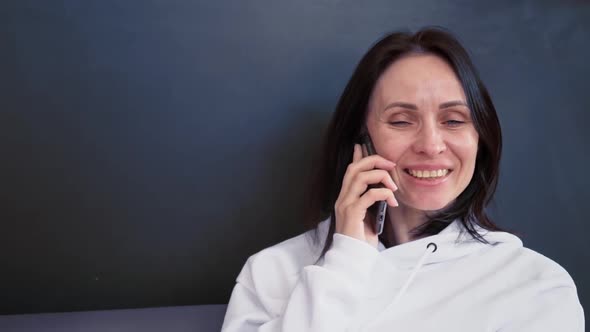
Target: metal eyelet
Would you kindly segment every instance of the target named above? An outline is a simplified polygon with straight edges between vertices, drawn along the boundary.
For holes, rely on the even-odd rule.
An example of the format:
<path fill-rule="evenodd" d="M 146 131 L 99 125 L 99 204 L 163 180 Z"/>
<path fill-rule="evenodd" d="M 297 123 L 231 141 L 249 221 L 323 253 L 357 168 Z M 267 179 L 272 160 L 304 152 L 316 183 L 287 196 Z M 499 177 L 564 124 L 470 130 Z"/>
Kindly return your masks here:
<path fill-rule="evenodd" d="M 434 250 L 431 252 L 433 253 L 437 251 L 437 245 L 434 243 L 429 243 L 427 246 L 428 249 L 432 244 L 434 246 Z"/>

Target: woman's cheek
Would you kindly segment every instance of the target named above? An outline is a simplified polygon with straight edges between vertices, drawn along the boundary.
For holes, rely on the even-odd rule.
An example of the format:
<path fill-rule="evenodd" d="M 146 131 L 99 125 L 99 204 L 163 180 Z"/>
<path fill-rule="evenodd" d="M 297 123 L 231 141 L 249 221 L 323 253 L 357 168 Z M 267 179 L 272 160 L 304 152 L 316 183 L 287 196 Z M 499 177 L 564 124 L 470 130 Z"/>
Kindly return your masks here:
<path fill-rule="evenodd" d="M 465 159 L 467 159 L 469 163 L 475 165 L 476 157 L 477 157 L 478 145 L 478 140 L 473 138 L 470 142 L 466 142 L 462 148 L 463 153 L 465 157 Z"/>
<path fill-rule="evenodd" d="M 412 139 L 406 135 L 397 134 L 390 130 L 383 135 L 383 152 L 382 156 L 387 159 L 391 161 L 396 162 L 412 144 Z"/>

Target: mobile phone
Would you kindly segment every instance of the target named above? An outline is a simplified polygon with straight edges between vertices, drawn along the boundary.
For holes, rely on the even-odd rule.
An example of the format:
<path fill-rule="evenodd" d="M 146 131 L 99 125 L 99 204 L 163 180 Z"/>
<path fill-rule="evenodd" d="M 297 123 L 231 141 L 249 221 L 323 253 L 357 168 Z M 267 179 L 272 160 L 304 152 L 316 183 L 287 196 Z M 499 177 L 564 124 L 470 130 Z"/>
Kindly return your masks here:
<path fill-rule="evenodd" d="M 375 217 L 374 226 L 375 234 L 380 235 L 383 231 L 383 230 L 387 208 L 387 201 L 377 201 L 368 209 Z M 360 137 L 361 144 L 363 145 L 368 153 L 368 155 L 372 155 L 376 154 L 372 141 L 367 131 L 365 129 Z M 385 186 L 382 184 L 378 184 L 374 185 L 369 185 L 369 188 L 382 188 Z"/>

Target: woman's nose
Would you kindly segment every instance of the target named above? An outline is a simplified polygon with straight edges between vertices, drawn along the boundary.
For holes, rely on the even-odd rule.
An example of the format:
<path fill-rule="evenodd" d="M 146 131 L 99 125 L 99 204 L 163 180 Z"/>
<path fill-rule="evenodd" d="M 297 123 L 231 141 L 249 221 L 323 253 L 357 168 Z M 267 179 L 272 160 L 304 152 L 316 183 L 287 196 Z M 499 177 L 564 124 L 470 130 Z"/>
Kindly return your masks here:
<path fill-rule="evenodd" d="M 446 151 L 446 145 L 441 132 L 439 128 L 434 125 L 424 125 L 417 134 L 416 140 L 414 144 L 414 149 L 416 153 L 421 154 L 425 154 L 429 156 L 435 156 L 445 151 Z"/>

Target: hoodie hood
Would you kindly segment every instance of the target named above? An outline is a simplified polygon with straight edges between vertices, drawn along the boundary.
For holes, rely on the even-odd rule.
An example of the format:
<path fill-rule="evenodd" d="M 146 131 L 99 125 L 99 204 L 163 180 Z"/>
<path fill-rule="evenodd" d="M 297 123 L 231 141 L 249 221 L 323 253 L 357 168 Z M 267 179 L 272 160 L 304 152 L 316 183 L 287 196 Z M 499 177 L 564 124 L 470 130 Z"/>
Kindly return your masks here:
<path fill-rule="evenodd" d="M 445 228 L 437 234 L 387 248 L 379 241 L 378 248 L 381 256 L 395 262 L 397 266 L 407 268 L 414 267 L 426 251 L 430 253 L 424 263 L 426 265 L 438 263 L 463 257 L 489 246 L 493 246 L 503 243 L 507 243 L 515 247 L 522 247 L 524 243 L 517 237 L 509 233 L 488 231 L 479 226 L 475 225 L 475 230 L 490 243 L 488 244 L 483 243 L 475 239 L 468 232 L 459 219 L 452 222 Z M 432 243 L 436 246 L 436 251 L 427 249 L 427 246 Z"/>
<path fill-rule="evenodd" d="M 400 302 L 403 302 L 403 298 L 406 292 L 423 266 L 433 264 L 444 262 L 460 258 L 476 252 L 482 249 L 486 246 L 495 246 L 501 243 L 508 243 L 515 247 L 522 247 L 522 241 L 517 237 L 511 234 L 504 232 L 490 232 L 476 225 L 475 230 L 490 243 L 489 244 L 483 243 L 473 238 L 468 232 L 459 220 L 455 220 L 437 234 L 395 246 L 386 249 L 380 241 L 377 249 L 382 257 L 395 263 L 395 265 L 401 268 L 412 268 L 412 271 L 397 294 L 384 310 L 377 314 L 376 318 L 380 318 L 387 312 L 395 311 Z"/>
<path fill-rule="evenodd" d="M 430 253 L 424 263 L 424 265 L 434 264 L 456 259 L 463 257 L 489 246 L 495 246 L 502 243 L 515 247 L 523 247 L 522 241 L 516 236 L 506 232 L 502 232 L 488 231 L 477 225 L 474 225 L 474 229 L 490 243 L 488 244 L 483 243 L 475 239 L 468 232 L 459 219 L 456 219 L 436 235 L 433 235 L 387 248 L 379 241 L 377 249 L 380 253 L 380 256 L 394 262 L 397 267 L 402 268 L 411 268 L 416 266 L 418 262 L 425 252 Z M 320 246 L 316 247 L 319 252 L 323 246 L 327 237 L 330 223 L 330 217 L 320 223 L 317 229 L 320 242 Z M 430 243 L 434 243 L 436 247 L 436 252 L 432 250 L 433 246 L 427 248 Z"/>

